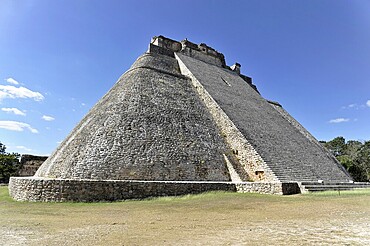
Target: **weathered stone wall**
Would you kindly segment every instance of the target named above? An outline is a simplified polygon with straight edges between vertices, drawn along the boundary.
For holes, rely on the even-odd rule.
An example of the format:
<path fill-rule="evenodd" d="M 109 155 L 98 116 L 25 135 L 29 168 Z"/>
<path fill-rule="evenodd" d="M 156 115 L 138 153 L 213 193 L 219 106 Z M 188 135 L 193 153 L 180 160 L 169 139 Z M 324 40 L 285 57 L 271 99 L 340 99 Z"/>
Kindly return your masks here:
<path fill-rule="evenodd" d="M 19 178 L 11 177 L 9 185 L 10 194 L 15 200 L 22 201 L 51 201 L 55 202 L 72 201 L 88 202 L 97 201 L 113 201 L 131 199 L 141 199 L 150 197 L 171 196 L 190 194 L 196 194 L 209 191 L 227 191 L 250 192 L 270 194 L 292 194 L 299 193 L 298 185 L 295 183 L 257 183 L 208 182 L 164 181 L 138 181 L 106 180 L 102 181 L 92 180 L 54 179 L 39 178 L 31 177 Z"/>
<path fill-rule="evenodd" d="M 205 62 L 213 65 L 220 66 L 220 67 L 224 65 L 223 64 L 219 57 L 211 56 L 206 53 L 206 51 L 204 52 L 193 49 L 190 48 L 185 46 L 182 51 L 182 53 L 188 55 L 186 56 L 194 57 L 194 58 Z"/>
<path fill-rule="evenodd" d="M 27 155 L 23 155 L 21 156 L 20 165 L 21 163 L 20 168 L 18 172 L 18 176 L 24 177 L 27 176 L 33 176 L 36 172 L 38 169 L 48 157 L 46 156 L 41 156 Z"/>
<path fill-rule="evenodd" d="M 199 44 L 199 45 L 186 40 L 180 42 L 161 36 L 153 37 L 153 38 L 149 46 L 149 50 L 154 51 L 157 53 L 166 54 L 168 55 L 168 51 L 177 52 L 182 51 L 180 52 L 194 58 L 208 63 L 214 65 L 221 67 L 227 67 L 225 61 L 224 55 L 221 53 L 203 43 Z M 163 48 L 159 50 L 155 47 Z"/>
<path fill-rule="evenodd" d="M 272 194 L 285 195 L 296 194 L 301 193 L 298 183 L 292 182 L 246 182 L 242 183 L 235 183 L 235 185 L 237 192 L 242 193 L 251 193 Z"/>
<path fill-rule="evenodd" d="M 164 48 L 171 51 L 180 51 L 182 47 L 182 44 L 179 42 L 168 38 L 161 35 L 160 36 L 156 36 L 152 38 L 151 44 L 155 45 L 155 46 Z"/>
<path fill-rule="evenodd" d="M 147 53 L 137 59 L 129 71 L 125 73 L 108 93 L 95 105 L 87 115 L 41 167 L 35 175 L 40 177 L 75 179 L 118 180 L 176 180 L 229 181 L 230 178 L 223 155 L 228 151 L 218 130 L 209 113 L 187 78 L 181 74 L 176 59 L 169 56 L 153 53 Z"/>
<path fill-rule="evenodd" d="M 170 196 L 189 194 L 195 194 L 207 191 L 219 190 L 226 191 L 235 191 L 235 187 L 232 183 L 226 182 L 222 183 L 214 182 L 201 182 L 157 181 L 133 181 L 111 180 L 98 181 L 94 180 L 53 179 L 35 178 L 12 178 L 9 184 L 10 194 L 15 200 L 22 201 L 54 201 L 58 202 L 67 201 L 80 201 L 84 202 L 101 201 L 113 201 L 129 199 L 141 199 L 149 197 Z"/>

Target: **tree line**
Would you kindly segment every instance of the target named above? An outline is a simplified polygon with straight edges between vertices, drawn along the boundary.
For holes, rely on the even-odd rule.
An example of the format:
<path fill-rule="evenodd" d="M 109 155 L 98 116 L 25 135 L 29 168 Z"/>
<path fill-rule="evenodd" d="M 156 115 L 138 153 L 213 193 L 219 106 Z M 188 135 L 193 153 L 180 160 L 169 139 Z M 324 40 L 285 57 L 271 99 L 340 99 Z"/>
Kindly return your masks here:
<path fill-rule="evenodd" d="M 15 175 L 18 171 L 20 167 L 20 159 L 19 161 L 20 155 L 17 153 L 7 153 L 6 150 L 6 146 L 0 142 L 0 183 L 8 183 L 10 177 Z"/>
<path fill-rule="evenodd" d="M 346 141 L 344 137 L 340 136 L 335 138 L 328 142 L 324 141 L 320 141 L 336 158 L 346 169 L 351 175 L 355 181 L 360 182 L 370 182 L 370 141 L 360 142 L 361 141 L 350 140 Z"/>

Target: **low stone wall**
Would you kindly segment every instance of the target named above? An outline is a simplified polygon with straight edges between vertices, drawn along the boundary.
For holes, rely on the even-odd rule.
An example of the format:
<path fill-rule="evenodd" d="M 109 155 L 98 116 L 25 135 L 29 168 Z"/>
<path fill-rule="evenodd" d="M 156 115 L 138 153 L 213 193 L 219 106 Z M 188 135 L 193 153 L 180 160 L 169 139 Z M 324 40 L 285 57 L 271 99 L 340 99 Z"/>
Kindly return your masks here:
<path fill-rule="evenodd" d="M 113 201 L 131 199 L 141 199 L 149 197 L 171 196 L 202 193 L 202 192 L 219 190 L 226 191 L 235 191 L 235 186 L 230 182 L 197 182 L 175 181 L 136 181 L 108 180 L 104 181 L 86 180 L 60 179 L 50 179 L 30 177 L 11 177 L 9 184 L 10 195 L 16 200 L 21 201 L 54 201 L 58 202 L 67 201 L 79 201 L 83 202 L 102 201 Z"/>
<path fill-rule="evenodd" d="M 237 183 L 235 184 L 237 192 L 242 193 L 255 193 L 272 194 L 285 195 L 296 194 L 300 193 L 300 188 L 297 182 L 283 182 L 285 183 L 277 182 L 244 182 L 242 183 Z"/>
<path fill-rule="evenodd" d="M 293 194 L 293 190 L 299 193 L 299 190 L 285 188 L 299 186 L 295 183 L 269 183 L 247 182 L 240 183 L 224 182 L 168 181 L 154 181 L 108 180 L 104 181 L 90 180 L 58 179 L 51 179 L 31 177 L 11 177 L 9 184 L 9 193 L 15 200 L 22 201 L 51 201 L 55 202 L 72 201 L 86 202 L 101 201 L 114 201 L 130 199 L 141 199 L 150 197 L 171 196 L 202 193 L 208 191 L 225 191 L 252 192 L 272 194 Z"/>

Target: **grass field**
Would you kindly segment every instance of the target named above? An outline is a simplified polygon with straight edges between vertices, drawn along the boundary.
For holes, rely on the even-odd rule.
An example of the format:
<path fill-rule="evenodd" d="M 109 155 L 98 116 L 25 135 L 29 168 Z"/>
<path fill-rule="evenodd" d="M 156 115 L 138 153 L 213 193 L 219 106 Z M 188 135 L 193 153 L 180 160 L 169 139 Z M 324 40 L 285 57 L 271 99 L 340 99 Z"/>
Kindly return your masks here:
<path fill-rule="evenodd" d="M 9 197 L 7 187 L 2 186 L 0 190 L 0 245 L 370 245 L 370 189 L 345 192 L 327 192 L 314 194 L 285 196 L 216 192 L 178 197 L 169 197 L 138 201 L 130 201 L 110 203 L 39 203 L 15 202 Z"/>

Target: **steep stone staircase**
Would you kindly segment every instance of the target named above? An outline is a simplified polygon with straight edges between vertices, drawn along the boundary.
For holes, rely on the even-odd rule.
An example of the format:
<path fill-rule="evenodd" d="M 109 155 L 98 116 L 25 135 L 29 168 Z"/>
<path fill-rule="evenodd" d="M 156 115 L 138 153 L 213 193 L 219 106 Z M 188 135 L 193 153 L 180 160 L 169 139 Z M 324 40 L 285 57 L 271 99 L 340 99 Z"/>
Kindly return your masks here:
<path fill-rule="evenodd" d="M 305 182 L 309 181 L 314 182 L 321 180 L 335 182 L 348 182 L 352 179 L 313 138 L 308 138 L 306 132 L 301 129 L 280 110 L 280 111 L 275 108 L 242 79 L 238 74 L 223 68 L 206 63 L 184 55 L 178 54 L 179 59 L 181 60 L 224 112 L 248 142 L 257 152 L 278 179 L 283 182 Z"/>

